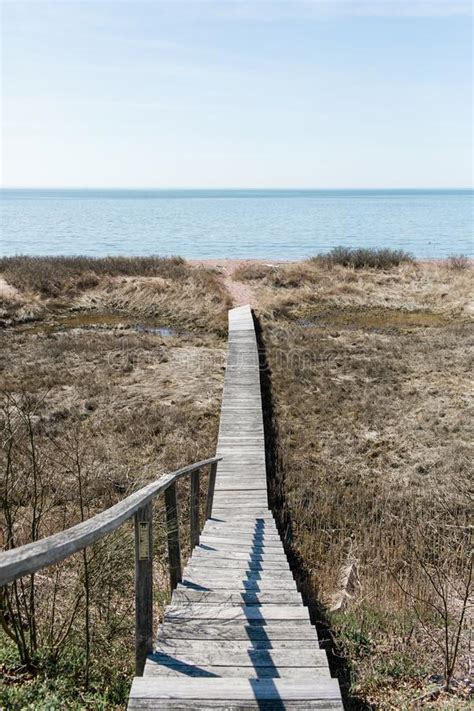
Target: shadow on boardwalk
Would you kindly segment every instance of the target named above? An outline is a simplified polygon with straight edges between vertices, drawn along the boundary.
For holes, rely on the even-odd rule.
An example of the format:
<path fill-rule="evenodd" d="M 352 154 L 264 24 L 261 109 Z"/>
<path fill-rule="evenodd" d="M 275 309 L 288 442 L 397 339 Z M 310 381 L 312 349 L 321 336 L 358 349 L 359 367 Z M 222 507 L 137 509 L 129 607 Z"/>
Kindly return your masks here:
<path fill-rule="evenodd" d="M 316 627 L 321 646 L 327 653 L 331 674 L 339 680 L 345 711 L 370 711 L 374 708 L 354 696 L 350 692 L 351 677 L 349 665 L 338 652 L 336 641 L 333 636 L 327 611 L 311 591 L 309 578 L 304 562 L 294 551 L 291 542 L 293 537 L 291 514 L 285 504 L 284 494 L 285 472 L 279 456 L 278 445 L 278 424 L 275 417 L 272 390 L 272 373 L 267 358 L 266 348 L 261 325 L 259 319 L 253 314 L 258 347 L 265 442 L 265 449 L 269 505 L 274 515 L 291 568 L 304 601 L 308 608 L 312 622 Z"/>

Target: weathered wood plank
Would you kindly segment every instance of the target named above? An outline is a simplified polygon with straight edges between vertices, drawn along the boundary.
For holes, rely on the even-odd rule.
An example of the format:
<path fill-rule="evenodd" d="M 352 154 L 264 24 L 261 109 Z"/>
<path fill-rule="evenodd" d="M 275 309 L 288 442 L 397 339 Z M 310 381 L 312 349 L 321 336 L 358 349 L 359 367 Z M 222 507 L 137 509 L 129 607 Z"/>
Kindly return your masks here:
<path fill-rule="evenodd" d="M 228 584 L 235 584 L 236 586 L 240 583 L 244 584 L 248 582 L 270 581 L 275 584 L 279 582 L 291 582 L 295 584 L 291 571 L 266 569 L 262 571 L 256 570 L 246 570 L 218 569 L 212 577 L 212 582 L 214 585 L 220 582 L 225 582 Z M 195 581 L 199 579 L 210 583 L 209 571 L 206 570 L 204 566 L 202 568 L 196 567 L 195 569 L 192 565 L 185 568 L 183 575 L 183 579 Z"/>
<path fill-rule="evenodd" d="M 0 587 L 5 585 L 20 577 L 33 573 L 40 569 L 58 562 L 90 545 L 109 533 L 115 530 L 127 520 L 132 517 L 139 508 L 144 506 L 174 482 L 195 470 L 217 461 L 219 457 L 212 457 L 167 474 L 137 491 L 119 503 L 91 518 L 66 530 L 40 540 L 0 554 Z"/>
<path fill-rule="evenodd" d="M 190 534 L 191 550 L 195 546 L 199 544 L 200 530 L 200 522 L 199 517 L 200 513 L 199 509 L 200 501 L 200 474 L 199 470 L 191 472 L 190 503 Z"/>
<path fill-rule="evenodd" d="M 214 590 L 231 589 L 237 592 L 263 592 L 271 590 L 297 590 L 294 578 L 269 576 L 264 577 L 260 576 L 252 579 L 247 578 L 243 579 L 242 576 L 230 576 L 209 580 L 208 576 L 201 573 L 188 576 L 184 575 L 183 582 L 184 586 L 190 589 L 209 590 Z"/>
<path fill-rule="evenodd" d="M 206 507 L 206 519 L 210 518 L 212 514 L 214 495 L 216 483 L 217 463 L 213 463 L 210 467 L 208 482 L 208 487 Z"/>
<path fill-rule="evenodd" d="M 180 548 L 178 508 L 176 490 L 176 485 L 174 482 L 165 492 L 165 498 L 167 529 L 170 585 L 172 592 L 182 578 L 182 572 Z"/>
<path fill-rule="evenodd" d="M 293 650 L 260 650 L 250 649 L 243 651 L 220 650 L 216 652 L 205 650 L 204 645 L 200 650 L 184 652 L 177 655 L 172 655 L 167 652 L 156 651 L 149 657 L 150 661 L 157 663 L 170 663 L 190 666 L 194 665 L 199 666 L 200 664 L 223 667 L 227 666 L 252 667 L 276 667 L 280 666 L 298 668 L 296 667 L 326 666 L 325 653 L 317 648 L 301 650 L 296 655 Z"/>
<path fill-rule="evenodd" d="M 275 548 L 281 551 L 282 545 L 281 540 L 269 537 L 259 538 L 256 540 L 250 536 L 240 536 L 238 532 L 234 535 L 222 533 L 216 534 L 202 534 L 200 538 L 200 542 L 206 545 L 217 547 L 221 543 L 228 541 L 234 545 L 246 548 L 252 548 L 256 549 L 261 548 Z"/>
<path fill-rule="evenodd" d="M 153 561 L 152 502 L 148 502 L 145 506 L 140 508 L 135 514 L 135 627 L 136 631 L 135 640 L 135 669 L 138 676 L 142 675 L 147 655 L 153 650 Z"/>
<path fill-rule="evenodd" d="M 223 679 L 205 679 L 185 678 L 179 683 L 174 679 L 147 677 L 134 679 L 130 695 L 131 702 L 135 699 L 145 699 L 154 700 L 163 699 L 217 701 L 225 703 L 239 701 L 247 702 L 270 701 L 274 702 L 287 701 L 332 700 L 336 701 L 340 699 L 337 681 L 323 677 L 317 677 L 305 680 L 295 680 L 277 679 L 273 680 Z"/>
<path fill-rule="evenodd" d="M 242 677 L 249 679 L 264 678 L 280 678 L 305 679 L 312 675 L 330 677 L 329 669 L 323 666 L 293 667 L 285 667 L 281 665 L 277 667 L 243 667 L 233 666 L 229 667 L 205 665 L 183 665 L 168 663 L 154 663 L 150 660 L 145 668 L 144 676 L 160 676 L 175 677 L 179 676 L 196 677 L 215 677 L 219 678 Z"/>
<path fill-rule="evenodd" d="M 266 621 L 279 620 L 291 621 L 296 620 L 302 620 L 309 621 L 309 616 L 307 608 L 300 606 L 288 606 L 267 604 L 264 609 L 258 606 L 243 606 L 207 605 L 188 603 L 174 606 L 170 605 L 166 610 L 166 620 L 172 622 L 187 619 L 197 620 L 205 619 L 255 622 L 265 624 Z"/>
<path fill-rule="evenodd" d="M 326 654 L 323 650 L 319 650 L 314 638 L 304 640 L 278 640 L 274 641 L 266 640 L 228 640 L 224 639 L 216 640 L 208 639 L 204 640 L 184 639 L 158 639 L 156 642 L 156 650 L 170 654 L 178 654 L 183 652 L 204 650 L 216 653 L 220 651 L 245 651 L 249 649 L 260 649 L 289 650 L 295 655 L 295 649 L 310 650 L 316 649 L 318 657 L 322 664 L 327 665 L 327 659 Z"/>
<path fill-rule="evenodd" d="M 285 561 L 268 561 L 238 560 L 215 556 L 212 558 L 202 556 L 198 558 L 194 556 L 186 569 L 188 574 L 192 574 L 193 571 L 208 570 L 210 571 L 215 570 L 217 574 L 222 570 L 229 570 L 235 572 L 239 572 L 256 571 L 260 572 L 271 571 L 290 571 L 289 564 Z"/>
<path fill-rule="evenodd" d="M 168 639 L 193 640 L 213 640 L 217 641 L 224 640 L 252 642 L 261 641 L 267 643 L 272 643 L 291 640 L 304 641 L 312 640 L 317 645 L 317 636 L 314 628 L 310 623 L 298 625 L 284 621 L 279 622 L 273 621 L 265 625 L 241 622 L 212 623 L 207 620 L 203 623 L 194 622 L 174 624 L 166 621 L 159 627 L 158 640 Z"/>
<path fill-rule="evenodd" d="M 173 596 L 173 603 L 189 602 L 212 603 L 243 604 L 248 605 L 253 604 L 262 605 L 267 603 L 278 604 L 295 604 L 302 605 L 302 600 L 301 595 L 296 591 L 281 591 L 275 590 L 271 592 L 251 592 L 219 591 L 208 591 L 190 590 L 179 586 L 176 590 Z"/>
<path fill-rule="evenodd" d="M 263 552 L 251 550 L 235 550 L 232 545 L 221 545 L 216 548 L 210 547 L 202 548 L 198 547 L 194 552 L 193 559 L 198 560 L 203 557 L 212 560 L 218 558 L 225 558 L 231 560 L 249 560 L 262 562 L 269 561 L 282 561 L 286 563 L 287 559 L 283 552 L 278 550 L 277 548 L 265 550 Z"/>

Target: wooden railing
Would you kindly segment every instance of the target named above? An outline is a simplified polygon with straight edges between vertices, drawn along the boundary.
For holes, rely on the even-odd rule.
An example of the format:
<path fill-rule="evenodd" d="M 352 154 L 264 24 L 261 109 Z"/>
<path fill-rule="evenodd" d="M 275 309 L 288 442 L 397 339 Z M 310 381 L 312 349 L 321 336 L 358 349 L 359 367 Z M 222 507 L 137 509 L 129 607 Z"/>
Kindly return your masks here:
<path fill-rule="evenodd" d="M 214 457 L 187 466 L 172 473 L 168 473 L 129 496 L 121 502 L 75 526 L 40 540 L 0 553 L 0 587 L 26 575 L 30 575 L 43 568 L 58 562 L 94 543 L 115 530 L 134 515 L 135 522 L 135 641 L 136 675 L 142 675 L 146 656 L 153 650 L 153 546 L 152 523 L 153 499 L 161 493 L 165 493 L 170 583 L 172 591 L 180 581 L 182 573 L 176 485 L 177 481 L 187 475 L 191 475 L 190 506 L 190 533 L 191 549 L 199 542 L 200 530 L 200 469 L 210 466 L 206 507 L 206 519 L 211 516 L 218 458 Z"/>

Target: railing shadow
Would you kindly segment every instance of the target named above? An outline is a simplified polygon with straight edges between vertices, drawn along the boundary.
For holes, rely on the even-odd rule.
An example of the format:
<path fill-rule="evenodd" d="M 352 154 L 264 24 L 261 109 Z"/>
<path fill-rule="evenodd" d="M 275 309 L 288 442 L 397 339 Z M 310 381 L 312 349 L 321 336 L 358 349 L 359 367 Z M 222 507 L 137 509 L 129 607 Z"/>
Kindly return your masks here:
<path fill-rule="evenodd" d="M 250 618 L 247 612 L 249 624 L 245 627 L 249 638 L 252 643 L 252 630 L 254 635 L 258 627 L 259 649 L 250 649 L 248 653 L 256 674 L 257 679 L 250 679 L 250 685 L 253 690 L 258 707 L 269 709 L 268 700 L 258 698 L 260 680 L 265 678 L 265 685 L 272 696 L 271 707 L 274 711 L 280 711 L 286 708 L 284 701 L 280 698 L 278 690 L 273 680 L 279 676 L 279 672 L 273 660 L 271 652 L 272 643 L 265 629 L 266 621 L 260 604 L 255 604 L 250 608 L 259 614 Z M 265 520 L 257 518 L 248 560 L 252 561 L 254 555 L 258 555 L 260 560 L 263 561 L 265 524 Z M 261 579 L 261 572 L 254 579 Z M 256 582 L 255 587 L 259 589 Z M 260 567 L 263 569 L 263 562 Z"/>

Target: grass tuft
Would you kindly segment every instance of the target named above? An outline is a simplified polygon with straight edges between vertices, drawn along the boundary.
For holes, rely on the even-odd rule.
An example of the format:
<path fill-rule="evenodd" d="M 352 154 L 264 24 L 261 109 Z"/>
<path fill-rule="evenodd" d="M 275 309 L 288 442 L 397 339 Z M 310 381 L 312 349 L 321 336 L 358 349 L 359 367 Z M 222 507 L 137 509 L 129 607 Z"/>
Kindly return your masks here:
<path fill-rule="evenodd" d="M 460 271 L 468 269 L 471 267 L 471 261 L 464 253 L 459 255 L 453 255 L 448 258 L 447 263 L 449 268 L 456 271 Z"/>
<path fill-rule="evenodd" d="M 372 248 L 352 248 L 339 246 L 332 249 L 329 253 L 316 255 L 309 260 L 324 266 L 331 267 L 338 265 L 360 269 L 366 268 L 387 269 L 400 265 L 400 264 L 414 261 L 412 255 L 402 250 L 396 250 L 385 248 L 380 249 Z"/>
<path fill-rule="evenodd" d="M 116 257 L 112 256 L 100 258 L 84 256 L 24 256 L 0 257 L 0 271 L 7 282 L 20 291 L 36 292 L 48 297 L 58 296 L 64 292 L 79 291 L 98 286 L 100 276 L 151 276 L 172 279 L 182 279 L 191 269 L 181 257 L 162 258 L 157 256 L 141 257 Z"/>
<path fill-rule="evenodd" d="M 238 266 L 234 271 L 232 275 L 233 280 L 238 281 L 254 281 L 263 279 L 275 272 L 275 267 L 274 267 L 259 263 L 246 263 Z"/>

